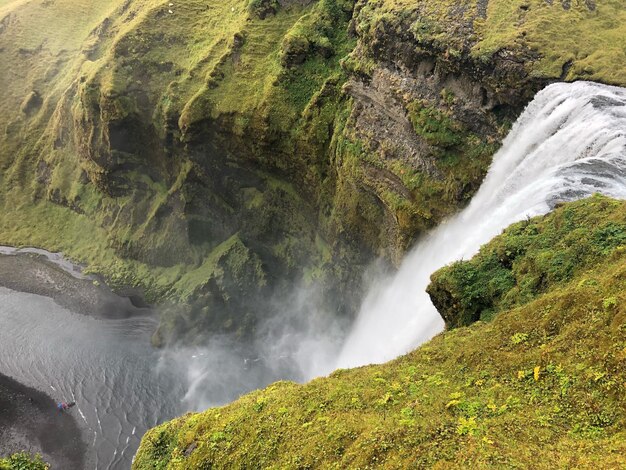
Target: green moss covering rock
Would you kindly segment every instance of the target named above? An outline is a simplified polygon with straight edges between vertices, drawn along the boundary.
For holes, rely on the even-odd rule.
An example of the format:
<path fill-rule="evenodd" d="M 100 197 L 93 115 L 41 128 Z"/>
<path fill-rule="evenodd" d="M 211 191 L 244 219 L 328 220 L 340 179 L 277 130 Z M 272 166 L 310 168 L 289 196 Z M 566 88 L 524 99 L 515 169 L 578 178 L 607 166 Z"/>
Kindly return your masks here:
<path fill-rule="evenodd" d="M 514 224 L 489 243 L 481 248 L 479 253 L 470 261 L 459 261 L 434 273 L 431 277 L 432 281 L 427 290 L 433 302 L 449 327 L 464 326 L 480 319 L 487 320 L 499 312 L 530 301 L 538 296 L 574 278 L 591 266 L 600 265 L 613 256 L 615 250 L 626 245 L 626 207 L 623 203 L 609 200 L 601 196 L 595 196 L 590 199 L 577 202 L 560 207 L 548 216 L 531 219 Z"/>
<path fill-rule="evenodd" d="M 626 450 L 626 367 L 626 244 L 618 229 L 626 220 L 626 203 L 599 197 L 563 206 L 552 215 L 515 225 L 484 248 L 475 260 L 465 263 L 475 268 L 478 277 L 488 277 L 494 268 L 484 259 L 493 250 L 516 247 L 514 265 L 535 265 L 538 258 L 553 260 L 544 266 L 554 266 L 559 253 L 575 248 L 568 240 L 554 246 L 554 238 L 571 224 L 591 251 L 579 250 L 584 259 L 566 275 L 560 267 L 541 292 L 518 297 L 514 305 L 503 309 L 489 322 L 482 321 L 444 332 L 413 352 L 386 364 L 339 371 L 304 385 L 282 382 L 243 397 L 227 406 L 187 415 L 156 427 L 144 436 L 132 469 L 255 468 L 572 468 L 621 468 Z"/>
<path fill-rule="evenodd" d="M 250 332 L 254 320 L 241 324 L 241 319 L 264 315 L 264 307 L 254 300 L 280 290 L 281 285 L 316 271 L 316 283 L 355 283 L 359 274 L 329 267 L 329 228 L 320 226 L 320 207 L 335 183 L 326 155 L 337 110 L 344 107 L 341 86 L 345 79 L 338 62 L 355 45 L 346 32 L 353 5 L 345 1 L 299 2 L 232 2 L 189 1 L 171 7 L 156 1 L 94 5 L 90 17 L 81 15 L 86 5 L 73 3 L 75 12 L 58 25 L 62 35 L 77 35 L 64 45 L 75 53 L 59 58 L 60 51 L 49 47 L 35 48 L 29 61 L 56 62 L 59 73 L 45 79 L 37 75 L 21 105 L 21 113 L 4 136 L 7 144 L 0 145 L 0 159 L 5 168 L 0 183 L 5 211 L 0 232 L 3 243 L 19 245 L 29 244 L 57 250 L 105 275 L 110 285 L 143 287 L 149 301 L 187 303 L 166 313 L 159 335 L 172 336 L 167 324 L 192 338 L 199 333 L 220 330 L 225 323 Z M 67 13 L 72 3 L 60 1 L 41 9 L 11 1 L 3 6 L 8 14 L 0 52 L 8 61 L 26 53 L 9 41 L 23 35 L 25 24 L 39 25 L 59 12 Z M 368 256 L 338 240 L 332 245 L 363 265 Z M 295 64 L 287 60 L 295 40 L 308 44 Z M 47 45 L 45 33 L 40 32 L 32 40 Z M 0 119 L 10 120 L 11 108 L 7 102 L 7 114 Z"/>
<path fill-rule="evenodd" d="M 243 307 L 230 299 L 280 291 L 294 278 L 318 283 L 339 302 L 337 311 L 354 311 L 362 270 L 375 256 L 398 262 L 415 238 L 466 203 L 480 184 L 493 154 L 516 116 L 539 88 L 554 80 L 591 79 L 620 85 L 624 83 L 624 12 L 619 0 L 592 2 L 406 0 L 218 1 L 187 0 L 174 5 L 156 0 L 27 2 L 7 0 L 0 2 L 0 84 L 3 90 L 0 101 L 0 243 L 37 246 L 58 251 L 104 275 L 112 285 L 142 287 L 149 301 L 187 301 L 190 311 L 202 312 L 207 279 L 222 276 L 214 261 L 224 244 L 236 237 L 249 254 L 251 270 L 261 269 L 248 291 L 223 286 L 218 289 L 230 313 Z M 224 315 L 214 307 L 193 318 L 166 318 L 163 325 L 184 324 L 219 329 Z M 245 276 L 232 285 L 251 281 Z"/>

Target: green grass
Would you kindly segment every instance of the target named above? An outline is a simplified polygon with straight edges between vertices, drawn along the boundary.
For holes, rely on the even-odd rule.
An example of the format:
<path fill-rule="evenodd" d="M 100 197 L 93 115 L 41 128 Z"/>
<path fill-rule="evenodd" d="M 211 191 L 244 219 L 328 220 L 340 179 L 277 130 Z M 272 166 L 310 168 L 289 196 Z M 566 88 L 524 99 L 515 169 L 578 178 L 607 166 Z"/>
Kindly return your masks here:
<path fill-rule="evenodd" d="M 574 203 L 558 209 L 548 217 L 541 217 L 516 223 L 480 250 L 479 254 L 470 261 L 457 262 L 434 273 L 429 290 L 431 297 L 449 326 L 466 325 L 478 319 L 488 319 L 498 312 L 528 302 L 543 293 L 572 279 L 591 265 L 601 264 L 626 244 L 626 210 L 623 203 L 608 200 L 600 195 L 589 199 Z"/>
<path fill-rule="evenodd" d="M 626 245 L 606 223 L 625 223 L 626 203 L 596 198 L 564 206 L 552 215 L 530 222 L 544 229 L 533 235 L 529 233 L 516 245 L 526 250 L 517 256 L 519 261 L 533 258 L 534 246 L 550 244 L 546 233 L 559 231 L 567 220 L 588 231 L 598 250 L 570 277 L 560 279 L 538 295 L 503 310 L 492 320 L 446 331 L 413 352 L 386 364 L 339 371 L 304 385 L 280 382 L 245 396 L 230 405 L 180 417 L 150 430 L 144 437 L 132 469 L 186 469 L 199 468 L 519 468 L 620 468 L 624 463 L 626 439 L 626 368 Z M 503 236 L 491 243 L 501 247 Z"/>
<path fill-rule="evenodd" d="M 0 129 L 4 130 L 6 125 L 19 118 L 19 104 L 32 89 L 44 92 L 53 89 L 64 67 L 72 68 L 74 63 L 82 58 L 72 60 L 72 56 L 76 56 L 91 30 L 122 3 L 106 1 L 81 1 L 59 0 L 52 7 L 43 5 L 42 2 L 25 2 L 17 1 L 0 3 L 0 20 L 10 13 L 13 20 L 0 39 L 2 46 L 1 58 L 4 64 L 11 64 L 0 71 L 0 81 L 3 85 L 3 91 L 0 95 Z"/>
<path fill-rule="evenodd" d="M 485 15 L 479 10 L 477 0 L 421 0 L 416 2 L 408 0 L 384 0 L 364 7 L 358 19 L 364 34 L 370 35 L 380 23 L 385 22 L 392 27 L 410 18 L 413 35 L 425 50 L 432 47 L 444 53 L 446 59 L 454 59 L 465 53 L 475 60 L 488 61 L 499 51 L 506 51 L 523 60 L 528 71 L 532 76 L 547 78 L 561 78 L 568 80 L 585 79 L 618 85 L 626 85 L 626 55 L 620 39 L 626 35 L 626 13 L 620 0 L 609 0 L 595 3 L 596 7 L 590 10 L 584 1 L 572 1 L 570 9 L 564 9 L 560 1 L 548 2 L 541 0 L 492 0 L 487 3 Z M 563 66 L 571 61 L 571 66 L 565 76 L 561 77 Z"/>
<path fill-rule="evenodd" d="M 37 455 L 34 457 L 24 452 L 14 454 L 6 458 L 0 458 L 0 470 L 47 470 L 51 467 L 42 460 L 41 456 Z"/>
<path fill-rule="evenodd" d="M 408 106 L 409 118 L 416 133 L 424 138 L 429 144 L 444 148 L 452 147 L 459 144 L 462 137 L 463 131 L 457 123 L 436 108 L 427 106 L 423 103 L 413 102 Z"/>
<path fill-rule="evenodd" d="M 479 56 L 490 55 L 505 47 L 514 51 L 525 47 L 540 55 L 539 61 L 529 63 L 529 69 L 534 76 L 560 77 L 565 63 L 571 63 L 571 67 L 563 78 L 567 80 L 584 79 L 619 85 L 625 85 L 626 53 L 619 38 L 626 36 L 626 11 L 621 0 L 611 0 L 597 3 L 596 10 L 590 11 L 584 2 L 571 2 L 571 9 L 565 10 L 559 2 L 548 3 L 540 0 L 519 0 L 507 2 L 489 2 L 486 20 L 478 28 L 481 39 L 474 47 L 473 52 Z"/>
<path fill-rule="evenodd" d="M 177 292 L 177 296 L 184 300 L 190 299 L 196 292 L 198 286 L 203 287 L 216 277 L 220 283 L 224 276 L 234 273 L 229 271 L 227 267 L 237 265 L 239 270 L 247 265 L 250 260 L 251 253 L 242 243 L 236 234 L 235 235 L 215 248 L 203 263 L 198 268 L 188 272 L 179 279 L 173 287 Z M 264 274 L 258 260 L 254 260 L 256 275 L 254 279 L 248 279 L 240 278 L 241 282 L 245 282 L 255 286 L 260 286 L 265 285 Z"/>

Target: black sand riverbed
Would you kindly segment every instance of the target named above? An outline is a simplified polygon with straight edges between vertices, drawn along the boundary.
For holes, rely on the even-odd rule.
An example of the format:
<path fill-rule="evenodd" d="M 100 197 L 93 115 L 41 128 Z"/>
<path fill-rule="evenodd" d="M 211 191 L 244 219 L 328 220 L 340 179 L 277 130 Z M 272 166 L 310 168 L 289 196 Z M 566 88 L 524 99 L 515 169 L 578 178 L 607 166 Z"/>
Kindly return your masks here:
<path fill-rule="evenodd" d="M 25 451 L 35 454 L 40 453 L 46 462 L 51 464 L 51 469 L 75 469 L 79 470 L 85 468 L 85 453 L 86 445 L 83 440 L 81 431 L 75 418 L 72 414 L 73 409 L 68 412 L 61 412 L 57 410 L 55 401 L 43 392 L 27 387 L 4 375 L 0 374 L 0 455 L 6 456 L 16 452 Z"/>
<path fill-rule="evenodd" d="M 55 406 L 59 397 L 54 397 L 45 392 L 28 387 L 5 375 L 0 370 L 0 457 L 22 451 L 41 454 L 45 461 L 50 463 L 52 469 L 77 470 L 94 467 L 86 461 L 86 446 L 76 408 L 60 413 Z M 26 253 L 8 255 L 0 254 L 0 286 L 13 290 L 45 296 L 52 298 L 60 305 L 74 312 L 105 318 L 122 318 L 149 313 L 148 309 L 138 308 L 128 298 L 118 296 L 105 286 L 83 276 L 78 277 L 39 254 Z"/>
<path fill-rule="evenodd" d="M 74 312 L 110 318 L 123 318 L 138 314 L 143 310 L 136 307 L 129 298 L 119 296 L 109 290 L 105 285 L 86 278 L 78 278 L 67 272 L 60 266 L 51 262 L 44 256 L 31 253 L 19 253 L 11 255 L 0 255 L 0 286 L 13 290 L 51 297 L 60 305 Z M 135 305 L 140 301 L 138 296 L 134 296 Z"/>

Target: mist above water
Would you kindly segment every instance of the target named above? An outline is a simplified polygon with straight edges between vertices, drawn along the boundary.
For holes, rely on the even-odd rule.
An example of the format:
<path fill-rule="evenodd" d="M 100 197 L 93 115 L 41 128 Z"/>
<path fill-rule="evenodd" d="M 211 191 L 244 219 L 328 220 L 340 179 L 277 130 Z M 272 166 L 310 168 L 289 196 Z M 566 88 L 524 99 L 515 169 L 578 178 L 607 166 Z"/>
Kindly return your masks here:
<path fill-rule="evenodd" d="M 227 403 L 249 391 L 261 388 L 274 381 L 287 380 L 302 382 L 329 372 L 329 365 L 333 364 L 341 348 L 348 326 L 345 321 L 321 306 L 322 295 L 317 288 L 300 286 L 295 288 L 289 298 L 275 299 L 273 315 L 256 325 L 254 337 L 244 345 L 240 340 L 224 335 L 214 335 L 205 345 L 197 347 L 174 346 L 163 351 L 159 364 L 160 369 L 186 370 L 187 390 L 183 402 L 186 409 L 196 411 Z"/>

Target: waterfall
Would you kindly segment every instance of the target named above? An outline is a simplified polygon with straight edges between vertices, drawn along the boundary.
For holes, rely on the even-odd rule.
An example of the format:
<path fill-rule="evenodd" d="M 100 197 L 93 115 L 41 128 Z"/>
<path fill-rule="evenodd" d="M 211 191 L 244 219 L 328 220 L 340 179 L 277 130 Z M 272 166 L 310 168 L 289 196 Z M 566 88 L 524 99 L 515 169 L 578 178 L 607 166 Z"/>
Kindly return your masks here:
<path fill-rule="evenodd" d="M 479 248 L 513 222 L 548 212 L 558 202 L 579 199 L 598 193 L 626 200 L 626 89 L 585 82 L 552 84 L 538 93 L 517 121 L 495 156 L 484 182 L 468 207 L 420 240 L 404 261 L 396 274 L 371 290 L 362 304 L 359 314 L 338 358 L 336 367 L 348 367 L 384 362 L 411 350 L 443 329 L 443 322 L 425 291 L 432 272 L 455 260 L 471 257 Z"/>
<path fill-rule="evenodd" d="M 443 322 L 425 291 L 433 272 L 454 260 L 471 257 L 484 244 L 513 222 L 547 212 L 559 202 L 582 198 L 597 192 L 626 200 L 626 89 L 583 82 L 568 84 L 554 84 L 541 91 L 522 114 L 503 143 L 481 187 L 467 208 L 422 238 L 408 255 L 395 275 L 391 278 L 380 282 L 369 292 L 347 337 L 343 336 L 344 326 L 316 303 L 317 294 L 304 288 L 295 288 L 293 298 L 278 300 L 275 316 L 260 324 L 251 350 L 244 353 L 214 338 L 209 346 L 196 350 L 166 351 L 172 369 L 187 370 L 189 379 L 186 405 L 196 410 L 223 403 L 248 390 L 260 387 L 278 378 L 300 381 L 324 375 L 338 367 L 350 367 L 387 361 L 413 349 L 442 330 Z"/>

